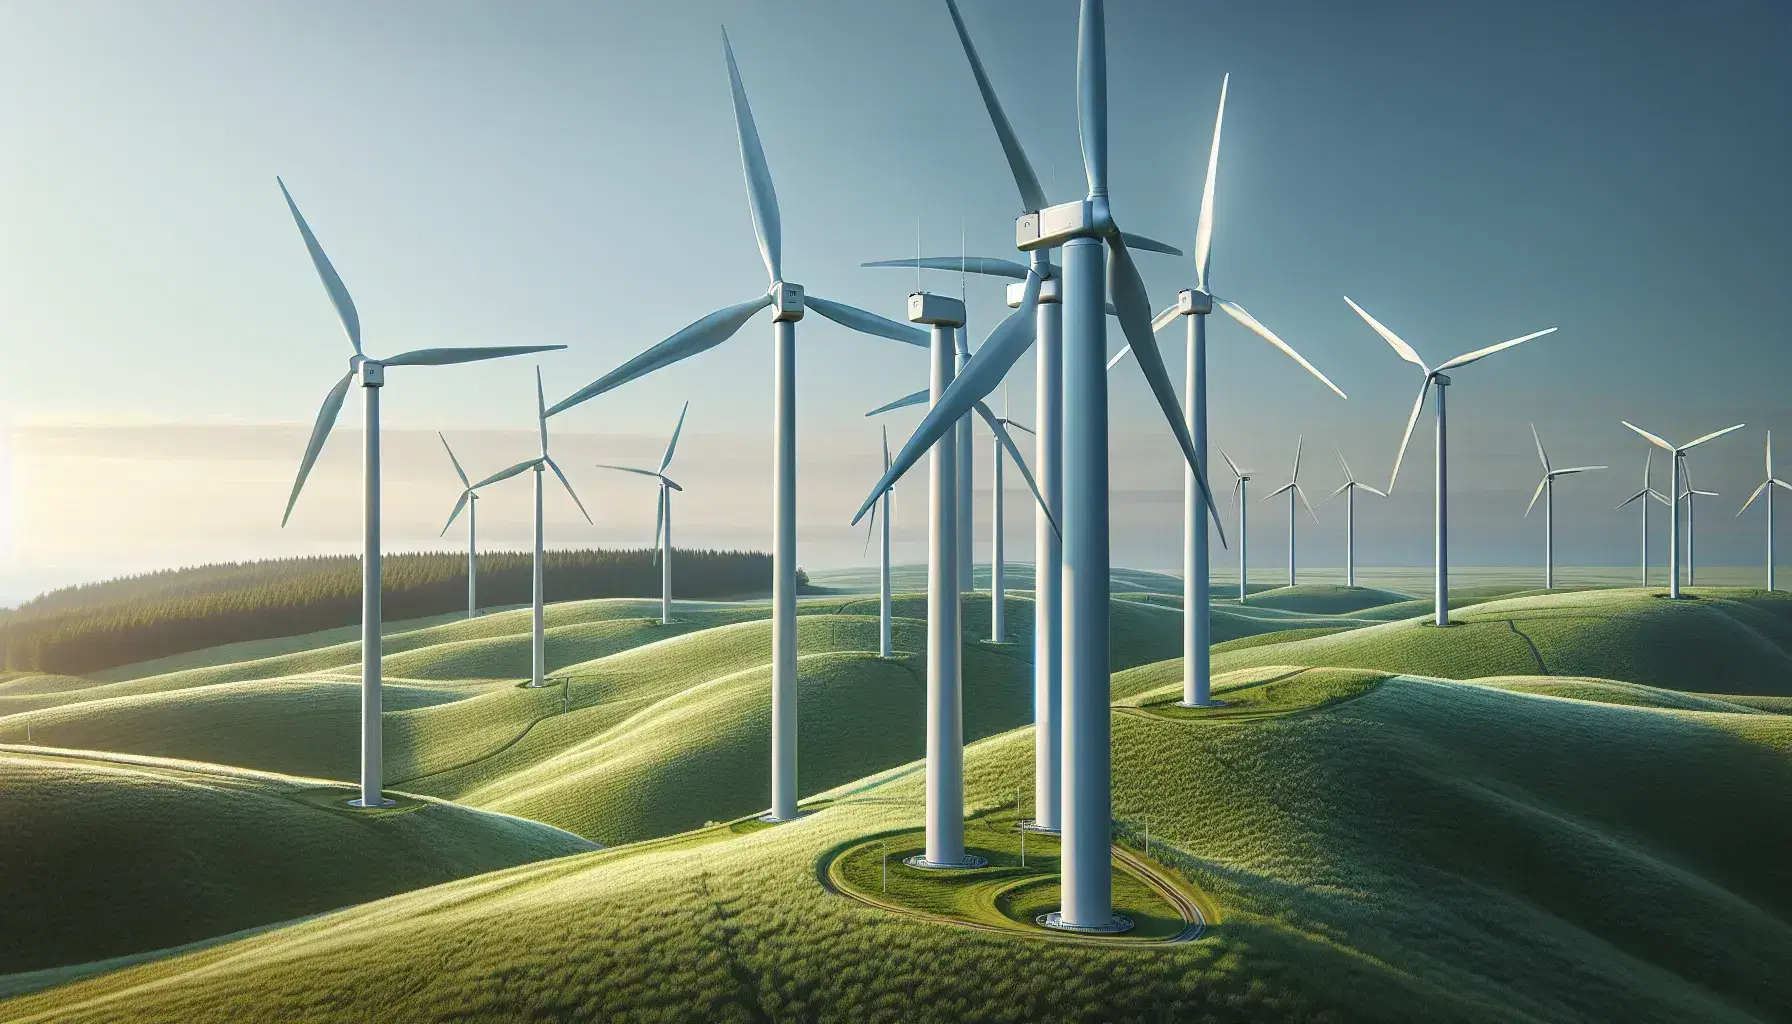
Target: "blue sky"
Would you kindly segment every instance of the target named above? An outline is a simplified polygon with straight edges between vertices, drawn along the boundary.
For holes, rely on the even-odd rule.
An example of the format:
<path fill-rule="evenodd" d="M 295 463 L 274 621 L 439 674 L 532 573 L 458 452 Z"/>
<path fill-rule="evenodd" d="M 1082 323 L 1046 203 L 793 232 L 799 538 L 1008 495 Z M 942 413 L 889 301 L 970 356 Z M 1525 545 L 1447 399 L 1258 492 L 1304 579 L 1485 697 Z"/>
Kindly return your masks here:
<path fill-rule="evenodd" d="M 741 180 L 716 26 L 729 25 L 782 202 L 786 273 L 813 292 L 896 316 L 913 275 L 857 268 L 859 261 L 912 253 L 918 225 L 928 251 L 1010 255 L 1016 198 L 941 3 L 764 2 L 659 4 L 8 4 L 0 12 L 0 336 L 12 551 L 6 597 L 44 581 L 206 558 L 353 548 L 358 531 L 353 430 L 335 438 L 291 528 L 276 528 L 305 428 L 349 352 L 272 181 L 282 173 L 356 297 L 372 352 L 429 344 L 560 343 L 571 349 L 542 359 L 551 400 L 701 315 L 764 289 Z M 1607 564 L 1630 559 L 1634 523 L 1608 508 L 1635 487 L 1643 452 L 1620 416 L 1678 438 L 1746 419 L 1751 427 L 1694 462 L 1699 484 L 1725 492 L 1700 525 L 1703 562 L 1753 560 L 1760 523 L 1729 517 L 1759 476 L 1761 428 L 1792 429 L 1784 394 L 1792 206 L 1784 181 L 1792 135 L 1783 114 L 1792 13 L 1775 3 L 1113 3 L 1109 8 L 1114 192 L 1123 224 L 1189 247 L 1220 74 L 1233 73 L 1219 189 L 1213 283 L 1289 339 L 1352 395 L 1343 403 L 1233 324 L 1213 328 L 1214 439 L 1270 477 L 1305 433 L 1314 497 L 1335 487 L 1334 441 L 1364 478 L 1384 481 L 1418 379 L 1341 302 L 1347 292 L 1433 360 L 1549 325 L 1561 332 L 1461 372 L 1451 398 L 1459 557 L 1487 563 L 1531 559 L 1536 527 L 1516 519 L 1534 482 L 1529 420 L 1564 461 L 1610 463 L 1622 471 L 1563 490 L 1564 559 Z M 762 318 L 729 345 L 586 405 L 555 425 L 585 464 L 660 445 L 681 401 L 691 399 L 684 540 L 761 545 L 769 511 L 770 330 Z M 858 414 L 925 381 L 920 353 L 809 319 L 802 327 L 801 411 L 805 561 L 844 565 L 860 557 L 845 520 L 869 483 L 876 433 Z M 965 15 L 1022 138 L 1055 200 L 1082 191 L 1073 102 L 1075 3 L 965 0 Z M 411 372 L 386 391 L 386 424 L 430 443 L 442 428 L 498 461 L 528 442 L 531 363 Z M 1175 565 L 1175 452 L 1135 371 L 1115 373 L 1117 562 Z M 1412 565 L 1427 558 L 1430 442 L 1418 438 L 1393 503 L 1364 515 L 1364 557 Z M 390 464 L 389 538 L 395 548 L 429 543 L 453 492 L 436 493 L 440 455 L 419 442 Z M 601 528 L 563 518 L 557 541 L 612 543 L 651 531 L 651 502 L 587 468 L 574 474 Z M 1142 260 L 1156 303 L 1190 281 L 1187 260 Z M 974 335 L 1003 314 L 996 285 L 969 283 Z M 522 495 L 492 518 L 494 542 L 522 541 Z M 1020 364 L 1013 393 L 1017 416 L 1031 407 L 1031 361 Z M 1335 565 L 1335 521 L 1306 546 Z M 1179 378 L 1181 343 L 1166 331 L 1166 358 Z"/>

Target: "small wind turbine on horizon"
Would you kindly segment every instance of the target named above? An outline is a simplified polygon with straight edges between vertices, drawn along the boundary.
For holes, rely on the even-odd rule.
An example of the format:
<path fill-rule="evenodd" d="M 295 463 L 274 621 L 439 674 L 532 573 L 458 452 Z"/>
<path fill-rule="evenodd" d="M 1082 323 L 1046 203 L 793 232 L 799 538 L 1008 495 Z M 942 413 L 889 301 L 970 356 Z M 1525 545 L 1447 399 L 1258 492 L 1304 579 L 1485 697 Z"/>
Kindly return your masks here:
<path fill-rule="evenodd" d="M 1298 515 L 1296 500 L 1305 505 L 1316 525 L 1318 521 L 1316 513 L 1298 482 L 1298 476 L 1304 439 L 1304 435 L 1297 438 L 1297 447 L 1290 482 L 1262 497 L 1258 501 L 1265 501 L 1286 492 L 1289 496 L 1288 559 L 1288 587 L 1296 586 L 1297 571 L 1296 562 L 1296 526 Z"/>
<path fill-rule="evenodd" d="M 884 493 L 878 507 L 873 508 L 867 534 L 866 549 L 879 524 L 879 512 L 882 511 L 882 529 L 879 566 L 879 656 L 887 659 L 893 656 L 891 563 L 891 529 L 894 487 Z M 887 427 L 882 427 L 883 470 L 887 471 L 891 461 L 888 440 Z"/>
<path fill-rule="evenodd" d="M 381 662 L 382 645 L 381 504 L 380 392 L 387 367 L 449 365 L 566 348 L 562 345 L 418 349 L 380 360 L 363 352 L 360 321 L 350 294 L 279 177 L 277 182 L 304 241 L 314 267 L 329 296 L 353 348 L 347 373 L 328 391 L 313 426 L 281 523 L 285 528 L 307 478 L 337 418 L 352 383 L 359 379 L 364 399 L 363 457 L 362 659 L 360 796 L 349 803 L 358 808 L 384 807 L 394 802 L 383 797 L 383 748 Z"/>
<path fill-rule="evenodd" d="M 1765 452 L 1766 478 L 1750 495 L 1736 515 L 1738 519 L 1755 500 L 1765 494 L 1766 556 L 1766 589 L 1771 591 L 1775 589 L 1774 507 L 1772 487 L 1776 486 L 1792 491 L 1792 485 L 1774 476 L 1772 461 L 1771 431 L 1767 431 Z"/>
<path fill-rule="evenodd" d="M 722 35 L 738 139 L 752 219 L 762 260 L 768 272 L 769 288 L 759 296 L 706 315 L 554 405 L 547 414 L 555 415 L 636 379 L 727 342 L 760 310 L 773 306 L 774 361 L 772 679 L 770 806 L 763 820 L 781 823 L 798 817 L 797 762 L 797 654 L 796 629 L 797 564 L 796 491 L 796 326 L 808 308 L 849 329 L 925 348 L 929 346 L 927 333 L 854 307 L 812 295 L 783 276 L 781 261 L 781 219 L 776 195 L 758 132 L 725 29 Z"/>
<path fill-rule="evenodd" d="M 468 606 L 467 617 L 471 619 L 477 616 L 477 558 L 476 535 L 476 503 L 478 496 L 444 436 L 438 433 L 463 488 L 455 505 L 439 536 L 444 536 L 462 510 L 466 510 L 469 518 L 468 533 Z"/>
<path fill-rule="evenodd" d="M 1249 470 L 1241 470 L 1222 448 L 1218 448 L 1219 453 L 1235 477 L 1233 492 L 1238 516 L 1239 574 L 1238 600 L 1241 605 L 1247 602 L 1248 574 L 1248 532 L 1247 528 L 1248 508 L 1247 486 L 1251 476 Z"/>
<path fill-rule="evenodd" d="M 1649 448 L 1646 455 L 1643 488 L 1617 505 L 1614 509 L 1620 509 L 1634 502 L 1641 501 L 1641 560 L 1640 585 L 1646 588 L 1648 584 L 1648 573 L 1650 562 L 1649 506 L 1648 501 L 1652 499 L 1664 505 L 1672 505 L 1667 497 L 1654 489 L 1651 482 L 1652 470 L 1652 455 L 1654 448 Z"/>
<path fill-rule="evenodd" d="M 1524 518 L 1528 516 L 1541 497 L 1544 503 L 1545 537 L 1545 551 L 1544 570 L 1546 591 L 1554 589 L 1553 562 L 1553 489 L 1557 478 L 1580 473 L 1606 470 L 1607 466 L 1588 466 L 1567 468 L 1560 470 L 1553 469 L 1533 422 L 1531 428 L 1537 452 L 1544 470 L 1544 475 L 1524 513 Z"/>
<path fill-rule="evenodd" d="M 1685 487 L 1681 494 L 1681 499 L 1685 501 L 1687 506 L 1686 527 L 1686 543 L 1687 587 L 1696 586 L 1696 571 L 1695 496 L 1704 496 L 1711 497 L 1720 496 L 1718 492 L 1695 489 L 1691 482 L 1689 469 L 1684 458 L 1680 464 L 1680 471 Z"/>
<path fill-rule="evenodd" d="M 534 520 L 532 574 L 532 670 L 529 689 L 546 686 L 545 615 L 544 485 L 543 473 L 547 468 L 552 470 L 589 524 L 592 520 L 564 473 L 548 453 L 547 413 L 539 368 L 536 369 L 539 455 L 502 470 L 473 485 L 476 490 L 532 470 L 534 474 Z"/>
<path fill-rule="evenodd" d="M 1679 599 L 1681 586 L 1680 567 L 1680 486 L 1682 478 L 1681 468 L 1686 452 L 1709 441 L 1743 428 L 1745 424 L 1740 423 L 1702 436 L 1684 445 L 1677 447 L 1628 421 L 1620 420 L 1622 424 L 1657 447 L 1669 452 L 1672 458 L 1670 469 L 1670 494 L 1668 501 L 1670 512 L 1669 591 L 1670 599 Z"/>
<path fill-rule="evenodd" d="M 619 471 L 654 478 L 657 483 L 657 502 L 654 559 L 660 564 L 662 578 L 661 625 L 671 624 L 671 560 L 672 556 L 670 491 L 682 491 L 682 487 L 666 475 L 674 454 L 689 406 L 686 400 L 658 470 L 650 470 L 610 464 L 596 464 L 597 468 Z"/>
<path fill-rule="evenodd" d="M 990 643 L 1003 644 L 1007 643 L 1005 621 L 1004 514 L 1004 458 L 1008 457 L 1003 437 L 992 435 L 992 496 L 991 627 Z M 1004 427 L 1037 436 L 1033 430 L 1009 417 L 1006 387 L 1004 384 L 1002 415 L 995 420 Z"/>
<path fill-rule="evenodd" d="M 1446 391 L 1452 380 L 1443 372 L 1465 366 L 1500 351 L 1555 332 L 1558 328 L 1552 327 L 1457 356 L 1434 368 L 1428 367 L 1411 346 L 1345 295 L 1346 303 L 1405 360 L 1419 367 L 1424 378 L 1405 430 L 1390 478 L 1389 493 L 1393 490 L 1404 456 L 1428 394 L 1436 386 L 1435 417 L 1435 498 L 1434 625 L 1449 626 L 1448 570 L 1448 497 Z"/>
<path fill-rule="evenodd" d="M 1339 450 L 1335 449 L 1339 461 L 1345 475 L 1345 483 L 1320 502 L 1321 507 L 1340 494 L 1345 495 L 1346 521 L 1345 552 L 1346 586 L 1355 588 L 1354 539 L 1354 501 L 1355 491 L 1360 489 L 1387 499 L 1387 494 L 1355 479 L 1350 468 Z"/>

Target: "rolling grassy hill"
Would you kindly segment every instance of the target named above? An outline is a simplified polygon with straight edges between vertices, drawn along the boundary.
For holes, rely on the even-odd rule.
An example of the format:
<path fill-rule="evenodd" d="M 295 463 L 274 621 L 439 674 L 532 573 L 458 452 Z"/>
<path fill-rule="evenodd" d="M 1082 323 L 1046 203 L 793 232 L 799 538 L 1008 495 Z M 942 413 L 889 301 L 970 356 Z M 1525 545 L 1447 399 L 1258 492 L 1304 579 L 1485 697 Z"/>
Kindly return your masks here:
<path fill-rule="evenodd" d="M 353 792 L 318 780 L 251 772 L 198 763 L 0 746 L 0 878 L 0 921 L 0 974 L 42 970 L 174 946 L 528 862 L 591 850 L 594 844 L 545 825 L 443 803 L 410 799 L 394 811 L 370 816 L 340 806 Z"/>
<path fill-rule="evenodd" d="M 744 833 L 729 827 L 449 883 L 0 1004 L 5 1020 L 195 1022 L 250 1019 L 458 1021 L 540 1020 L 1191 1021 L 1783 1021 L 1792 953 L 1792 879 L 1782 860 L 1792 836 L 1792 717 L 1643 707 L 1533 695 L 1492 686 L 1394 676 L 1336 699 L 1351 675 L 1319 672 L 1294 677 L 1267 703 L 1291 712 L 1241 720 L 1171 719 L 1136 706 L 1113 713 L 1115 813 L 1125 834 L 1150 820 L 1154 854 L 1207 893 L 1219 913 L 1201 941 L 1143 952 L 961 929 L 879 911 L 828 892 L 816 872 L 831 850 L 920 821 L 921 778 L 914 764 L 823 794 L 802 822 Z M 1024 728 L 990 737 L 967 751 L 970 810 L 999 807 L 1031 781 L 1032 733 Z M 1221 679 L 1219 693 L 1264 686 L 1264 671 Z"/>

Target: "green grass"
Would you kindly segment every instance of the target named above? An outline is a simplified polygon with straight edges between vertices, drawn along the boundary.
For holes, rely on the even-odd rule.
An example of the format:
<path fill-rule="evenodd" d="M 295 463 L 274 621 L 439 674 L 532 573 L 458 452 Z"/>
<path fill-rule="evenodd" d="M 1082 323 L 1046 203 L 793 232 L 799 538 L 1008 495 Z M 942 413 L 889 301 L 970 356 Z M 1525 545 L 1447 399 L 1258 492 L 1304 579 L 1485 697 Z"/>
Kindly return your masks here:
<path fill-rule="evenodd" d="M 255 773 L 187 762 L 100 756 L 16 747 L 0 748 L 0 819 L 5 822 L 5 841 L 0 843 L 0 921 L 0 974 L 38 970 L 164 948 L 349 905 L 518 864 L 590 850 L 593 844 L 544 825 L 442 803 L 410 800 L 396 812 L 369 816 L 342 806 L 353 791 L 309 779 Z"/>
<path fill-rule="evenodd" d="M 1174 720 L 1247 721 L 1316 710 L 1367 694 L 1388 677 L 1387 673 L 1354 669 L 1272 666 L 1238 670 L 1221 675 L 1212 680 L 1211 695 L 1222 704 L 1205 708 L 1176 707 L 1183 694 L 1180 660 L 1142 667 L 1115 675 L 1112 686 L 1117 706 L 1135 708 Z"/>
<path fill-rule="evenodd" d="M 1285 586 L 1250 593 L 1246 605 L 1313 614 L 1332 615 L 1353 614 L 1364 610 L 1410 601 L 1410 595 L 1393 591 L 1366 587 L 1349 587 L 1332 584 L 1302 584 L 1291 587 Z"/>

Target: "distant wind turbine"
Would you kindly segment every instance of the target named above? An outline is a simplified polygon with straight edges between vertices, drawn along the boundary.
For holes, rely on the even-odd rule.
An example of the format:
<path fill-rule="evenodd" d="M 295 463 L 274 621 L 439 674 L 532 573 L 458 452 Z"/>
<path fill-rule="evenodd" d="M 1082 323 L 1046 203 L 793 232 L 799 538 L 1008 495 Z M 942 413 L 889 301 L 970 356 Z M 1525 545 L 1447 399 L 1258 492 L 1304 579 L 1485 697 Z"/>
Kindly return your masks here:
<path fill-rule="evenodd" d="M 1346 587 L 1355 587 L 1354 542 L 1354 499 L 1355 491 L 1360 489 L 1387 499 L 1387 494 L 1355 479 L 1340 450 L 1336 452 L 1346 479 L 1343 485 L 1322 500 L 1321 507 L 1340 494 L 1345 496 L 1346 518 L 1345 556 L 1346 560 Z"/>
<path fill-rule="evenodd" d="M 1239 520 L 1238 527 L 1239 562 L 1239 604 L 1244 604 L 1247 600 L 1248 568 L 1248 532 L 1247 528 L 1248 506 L 1248 483 L 1251 478 L 1250 471 L 1240 469 L 1221 447 L 1219 453 L 1236 478 L 1233 492 Z"/>
<path fill-rule="evenodd" d="M 879 567 L 879 633 L 880 657 L 889 658 L 893 656 L 891 564 L 891 524 L 894 487 L 884 494 L 878 506 L 873 508 L 867 534 L 867 549 L 879 523 L 879 512 L 882 511 L 882 531 Z M 887 471 L 891 461 L 886 427 L 882 429 L 883 446 L 883 460 L 882 469 Z"/>
<path fill-rule="evenodd" d="M 597 468 L 620 471 L 653 478 L 657 481 L 657 501 L 655 547 L 654 559 L 660 563 L 662 578 L 662 625 L 671 624 L 671 561 L 672 555 L 670 491 L 682 491 L 682 487 L 666 475 L 676 448 L 689 406 L 688 400 L 684 405 L 658 470 L 651 470 L 615 465 L 597 464 Z"/>
<path fill-rule="evenodd" d="M 991 643 L 1002 644 L 1007 643 L 1005 622 L 1004 515 L 1004 461 L 1006 454 L 1002 437 L 992 435 L 992 464 L 993 468 L 992 505 Z M 1006 387 L 1004 387 L 1002 416 L 997 420 L 1002 426 L 1034 435 L 1033 430 L 1009 417 Z"/>
<path fill-rule="evenodd" d="M 364 400 L 364 476 L 362 650 L 362 672 L 360 797 L 350 802 L 353 807 L 369 808 L 388 806 L 394 802 L 383 798 L 383 746 L 381 668 L 381 470 L 379 396 L 387 367 L 448 365 L 566 348 L 562 345 L 416 349 L 383 360 L 364 355 L 358 313 L 346 288 L 280 178 L 276 179 L 318 274 L 340 318 L 353 349 L 348 371 L 328 392 L 315 421 L 280 525 L 286 525 L 306 480 L 336 420 L 351 384 L 359 378 Z"/>
<path fill-rule="evenodd" d="M 1298 475 L 1304 436 L 1297 438 L 1297 448 L 1290 482 L 1258 499 L 1263 502 L 1283 493 L 1289 494 L 1288 563 L 1288 587 L 1296 586 L 1296 526 L 1298 515 L 1296 499 L 1305 506 L 1317 525 L 1316 513 L 1298 483 Z"/>
<path fill-rule="evenodd" d="M 1695 586 L 1696 573 L 1695 495 L 1711 497 L 1719 496 L 1719 492 L 1695 489 L 1690 480 L 1690 473 L 1685 460 L 1681 459 L 1680 474 L 1686 485 L 1680 497 L 1687 505 L 1686 530 L 1687 587 Z"/>
<path fill-rule="evenodd" d="M 1652 456 L 1653 448 L 1650 448 L 1646 456 L 1643 488 L 1615 507 L 1620 509 L 1634 502 L 1641 501 L 1641 558 L 1640 585 L 1646 588 L 1648 584 L 1648 571 L 1650 563 L 1649 500 L 1652 499 L 1664 505 L 1672 505 L 1668 498 L 1651 487 Z"/>
<path fill-rule="evenodd" d="M 1426 365 L 1411 346 L 1345 295 L 1346 303 L 1405 360 L 1419 367 L 1425 376 L 1408 421 L 1390 479 L 1389 494 L 1397 480 L 1399 469 L 1427 396 L 1434 385 L 1437 389 L 1435 405 L 1436 442 L 1435 449 L 1435 500 L 1434 623 L 1439 626 L 1448 626 L 1448 496 L 1446 393 L 1452 379 L 1443 371 L 1462 367 L 1500 351 L 1555 332 L 1558 328 L 1552 327 L 1457 356 L 1434 369 Z"/>
<path fill-rule="evenodd" d="M 1669 452 L 1673 458 L 1670 467 L 1670 499 L 1669 597 L 1676 599 L 1680 596 L 1680 485 L 1682 477 L 1681 468 L 1686 452 L 1709 441 L 1743 428 L 1744 424 L 1738 424 L 1702 436 L 1684 445 L 1676 447 L 1659 437 L 1627 421 L 1620 421 L 1624 425 L 1657 447 Z"/>
<path fill-rule="evenodd" d="M 1545 561 L 1544 570 L 1546 591 L 1554 589 L 1553 562 L 1553 489 L 1557 478 L 1580 473 L 1606 470 L 1607 466 L 1590 466 L 1567 468 L 1560 470 L 1553 469 L 1533 422 L 1531 428 L 1537 451 L 1544 470 L 1544 475 L 1525 511 L 1526 519 L 1535 506 L 1539 498 L 1543 498 L 1545 523 Z"/>
<path fill-rule="evenodd" d="M 463 487 L 459 497 L 439 536 L 443 536 L 464 507 L 469 517 L 468 534 L 468 606 L 467 617 L 471 619 L 477 616 L 477 559 L 476 536 L 476 503 L 478 496 L 463 469 L 442 434 L 438 432 L 440 438 Z"/>
<path fill-rule="evenodd" d="M 850 306 L 805 293 L 802 287 L 785 279 L 781 268 L 781 222 L 777 199 L 761 142 L 725 30 L 723 39 L 738 138 L 754 227 L 770 283 L 766 293 L 703 317 L 554 405 L 548 415 L 557 414 L 631 381 L 727 342 L 761 309 L 774 306 L 774 451 L 771 805 L 763 820 L 778 823 L 798 816 L 797 767 L 796 518 L 796 325 L 808 309 L 853 330 L 925 348 L 930 344 L 926 332 Z"/>
<path fill-rule="evenodd" d="M 1766 588 L 1771 591 L 1775 589 L 1775 560 L 1773 506 L 1773 486 L 1792 490 L 1792 485 L 1774 476 L 1772 461 L 1771 431 L 1767 431 L 1766 444 L 1766 478 L 1749 497 L 1737 514 L 1738 518 L 1758 498 L 1765 494 L 1766 544 Z"/>

